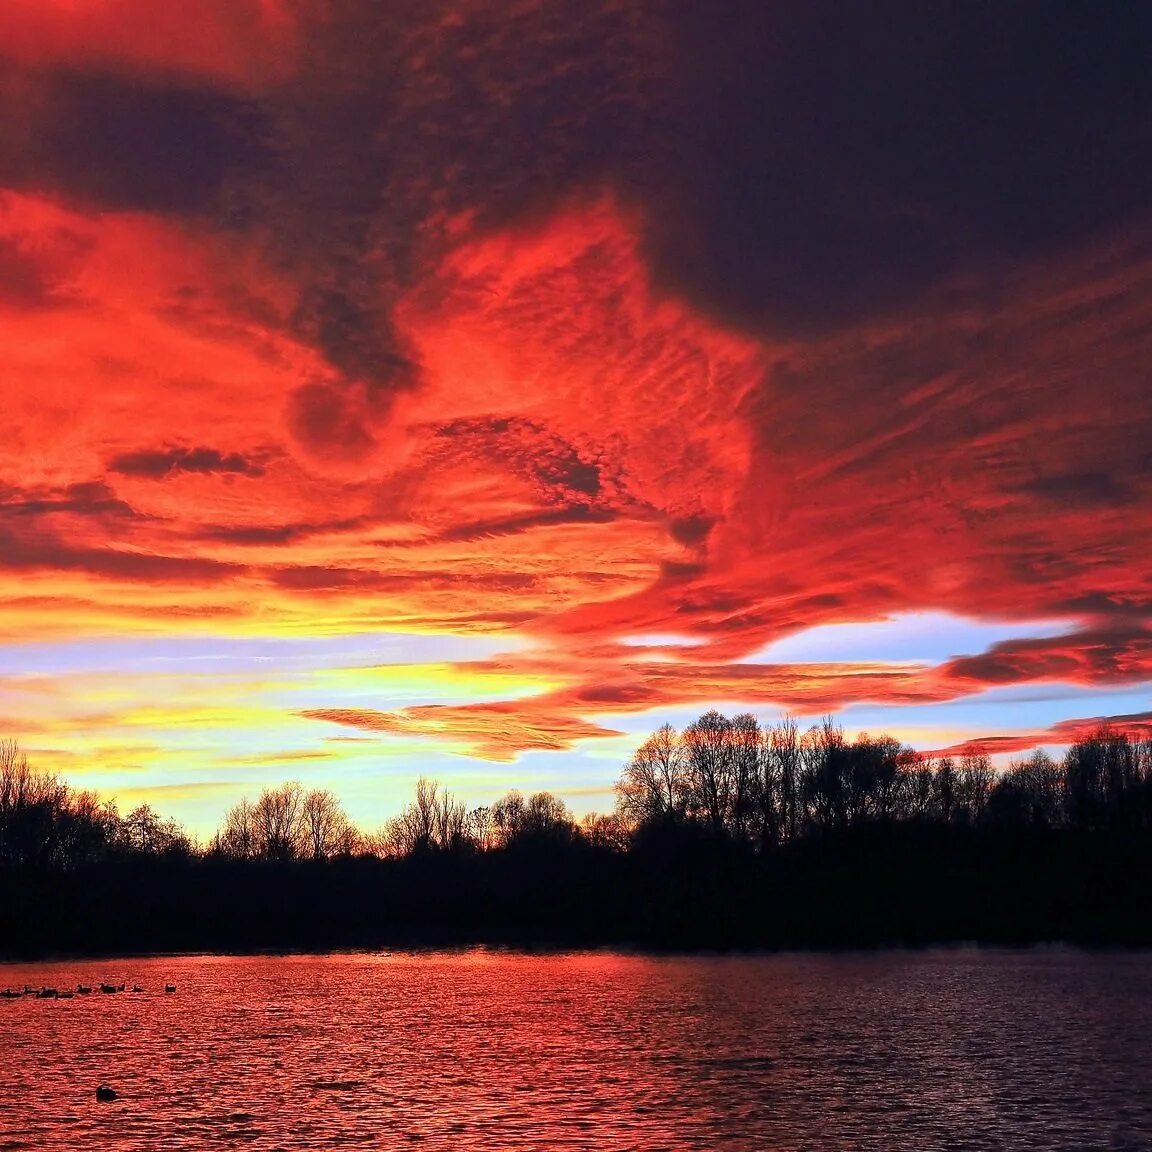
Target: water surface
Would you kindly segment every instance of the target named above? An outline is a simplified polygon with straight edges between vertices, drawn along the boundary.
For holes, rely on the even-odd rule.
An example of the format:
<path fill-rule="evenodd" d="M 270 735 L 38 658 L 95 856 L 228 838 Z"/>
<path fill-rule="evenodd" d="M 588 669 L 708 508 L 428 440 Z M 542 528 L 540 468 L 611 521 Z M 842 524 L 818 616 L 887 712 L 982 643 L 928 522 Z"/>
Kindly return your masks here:
<path fill-rule="evenodd" d="M 530 956 L 493 953 L 265 958 L 183 957 L 0 966 L 0 986 L 139 983 L 146 991 L 47 1000 L 0 1000 L 0 1148 L 158 1148 L 690 1149 L 843 1150 L 864 1149 L 1152 1149 L 1152 955 L 1039 952 L 951 951 L 828 956 L 650 958 L 614 955 Z M 94 1100 L 101 1082 L 120 1093 L 111 1104 Z"/>

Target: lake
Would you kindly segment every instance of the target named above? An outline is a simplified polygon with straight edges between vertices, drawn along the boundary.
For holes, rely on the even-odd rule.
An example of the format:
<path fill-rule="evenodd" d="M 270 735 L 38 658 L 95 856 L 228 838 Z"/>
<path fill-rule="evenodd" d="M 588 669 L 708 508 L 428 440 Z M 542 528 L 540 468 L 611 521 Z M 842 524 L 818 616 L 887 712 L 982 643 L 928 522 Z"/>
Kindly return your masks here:
<path fill-rule="evenodd" d="M 199 1149 L 655 1149 L 876 1150 L 1152 1148 L 1152 955 L 958 950 L 915 953 L 659 958 L 604 954 L 545 956 L 491 952 L 246 958 L 203 956 L 0 965 L 0 986 L 138 983 L 144 992 L 0 1001 L 0 1148 Z M 94 1099 L 102 1082 L 120 1094 L 112 1103 Z"/>

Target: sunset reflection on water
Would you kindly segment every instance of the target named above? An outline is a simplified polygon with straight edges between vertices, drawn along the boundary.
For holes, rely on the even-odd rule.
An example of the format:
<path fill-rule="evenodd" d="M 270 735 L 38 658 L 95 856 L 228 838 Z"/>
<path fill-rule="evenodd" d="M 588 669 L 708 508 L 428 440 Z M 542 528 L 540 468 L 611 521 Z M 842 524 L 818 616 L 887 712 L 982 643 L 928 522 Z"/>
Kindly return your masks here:
<path fill-rule="evenodd" d="M 263 1148 L 594 1149 L 765 1148 L 769 1149 L 1122 1148 L 1152 1146 L 1152 956 L 1055 953 L 954 952 L 836 956 L 650 958 L 612 954 L 544 956 L 492 953 L 369 956 L 122 959 L 0 966 L 0 987 L 138 982 L 144 992 L 0 1001 L 1 1148 Z M 113 1103 L 97 1103 L 94 1089 L 105 1082 L 120 1094 Z"/>

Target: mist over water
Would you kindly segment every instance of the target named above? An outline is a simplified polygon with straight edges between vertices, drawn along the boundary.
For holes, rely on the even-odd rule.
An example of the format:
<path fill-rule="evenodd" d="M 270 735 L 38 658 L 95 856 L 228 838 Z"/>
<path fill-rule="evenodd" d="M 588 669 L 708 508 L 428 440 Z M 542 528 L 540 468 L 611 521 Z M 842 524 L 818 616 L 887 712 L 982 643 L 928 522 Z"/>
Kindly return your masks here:
<path fill-rule="evenodd" d="M 181 957 L 0 965 L 0 986 L 138 983 L 145 991 L 49 1000 L 0 1000 L 0 1148 L 157 1148 L 681 1149 L 876 1150 L 1149 1148 L 1152 1139 L 1152 953 L 959 951 L 912 953 L 657 958 L 607 954 L 543 956 L 481 952 L 310 957 Z M 94 1089 L 105 1082 L 120 1094 L 112 1103 L 97 1103 Z"/>

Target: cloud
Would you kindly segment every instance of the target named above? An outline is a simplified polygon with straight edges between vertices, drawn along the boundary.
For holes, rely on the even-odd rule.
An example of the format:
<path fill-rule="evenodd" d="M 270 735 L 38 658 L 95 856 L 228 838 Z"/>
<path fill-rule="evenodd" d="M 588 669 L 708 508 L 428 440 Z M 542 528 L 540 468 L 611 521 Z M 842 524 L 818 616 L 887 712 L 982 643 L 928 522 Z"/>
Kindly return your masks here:
<path fill-rule="evenodd" d="M 241 172 L 250 172 L 269 162 L 261 144 L 258 110 L 250 101 L 209 88 L 188 86 L 178 81 L 63 69 L 44 74 L 32 74 L 13 103 L 20 114 L 0 127 L 0 185 L 30 192 L 48 187 L 70 199 L 107 209 L 191 213 L 216 209 L 226 182 Z"/>
<path fill-rule="evenodd" d="M 365 353 L 362 363 L 351 364 L 341 335 L 326 330 L 317 336 L 320 346 L 339 367 L 349 370 L 370 365 L 367 378 L 309 382 L 293 392 L 287 400 L 287 425 L 295 443 L 309 460 L 336 473 L 357 476 L 366 470 L 389 470 L 397 449 L 390 426 L 400 396 L 420 386 L 414 365 L 383 347 Z"/>
<path fill-rule="evenodd" d="M 298 713 L 304 718 L 323 721 L 383 734 L 425 737 L 456 746 L 479 758 L 499 762 L 512 761 L 521 753 L 529 751 L 556 751 L 572 747 L 578 740 L 621 735 L 616 731 L 562 714 L 536 710 L 522 702 L 518 704 L 481 704 L 457 707 L 441 705 L 418 706 L 393 712 L 364 709 L 311 709 Z"/>
<path fill-rule="evenodd" d="M 83 548 L 49 540 L 33 541 L 0 531 L 0 546 L 6 553 L 4 567 L 9 572 L 79 572 L 93 577 L 151 584 L 171 582 L 196 586 L 233 579 L 244 572 L 242 566 L 208 558 L 142 553 L 110 548 Z"/>
<path fill-rule="evenodd" d="M 468 455 L 488 463 L 494 460 L 505 461 L 511 470 L 534 485 L 544 502 L 591 507 L 610 485 L 619 486 L 619 477 L 605 476 L 606 471 L 616 468 L 616 462 L 590 448 L 581 449 L 539 423 L 520 417 L 507 416 L 453 421 L 435 429 L 435 434 L 448 440 L 453 455 Z"/>
<path fill-rule="evenodd" d="M 0 464 L 0 635 L 217 628 L 226 633 L 475 632 L 524 638 L 509 666 L 548 678 L 540 700 L 456 711 L 313 709 L 345 726 L 425 737 L 500 758 L 608 734 L 600 719 L 723 702 L 820 711 L 862 700 L 915 705 L 980 694 L 988 685 L 1132 683 L 1148 679 L 1152 543 L 1140 516 L 1151 500 L 1152 176 L 1142 159 L 1152 82 L 1143 63 L 1152 28 L 1137 7 L 894 5 L 885 10 L 733 0 L 724 13 L 656 0 L 531 3 L 214 3 L 158 14 L 134 0 L 85 5 L 11 0 L 0 14 L 1 93 L 11 113 L 0 127 L 0 391 L 8 448 Z M 1066 635 L 998 644 L 933 666 L 836 659 L 802 665 L 756 661 L 766 644 L 823 625 L 880 621 L 914 611 L 1012 623 L 1061 618 Z M 640 653 L 620 640 L 653 633 L 693 639 Z"/>
<path fill-rule="evenodd" d="M 274 764 L 290 764 L 296 762 L 327 761 L 337 758 L 337 753 L 331 749 L 288 749 L 264 753 L 217 758 L 217 763 L 223 765 L 232 765 L 240 767 L 259 767 Z"/>
<path fill-rule="evenodd" d="M 1145 739 L 1152 737 L 1152 711 L 1117 715 L 1069 719 L 1042 730 L 1024 731 L 1008 734 L 985 736 L 976 741 L 968 741 L 934 751 L 932 755 L 945 756 L 960 755 L 974 750 L 991 754 L 1006 754 L 1027 751 L 1042 745 L 1067 745 L 1092 738 L 1104 730 L 1123 733 Z"/>
<path fill-rule="evenodd" d="M 1132 489 L 1124 478 L 1107 471 L 1074 471 L 1041 477 L 1023 482 L 1019 488 L 1023 493 L 1032 494 L 1056 506 L 1069 503 L 1105 507 L 1128 504 L 1139 499 L 1138 493 Z"/>
<path fill-rule="evenodd" d="M 146 450 L 118 455 L 108 463 L 109 472 L 151 479 L 161 479 L 179 472 L 209 474 L 239 475 L 252 478 L 264 475 L 264 468 L 239 453 L 222 453 L 218 450 L 204 447 L 188 448 L 175 447 L 156 450 Z"/>
<path fill-rule="evenodd" d="M 205 0 L 194 9 L 178 7 L 159 9 L 148 0 L 103 0 L 77 3 L 72 0 L 6 0 L 0 11 L 0 57 L 27 66 L 100 66 L 109 70 L 124 69 L 134 74 L 202 76 L 219 83 L 248 87 L 289 73 L 295 53 L 295 25 L 286 5 L 266 0 Z"/>
<path fill-rule="evenodd" d="M 1091 12 L 1076 4 L 986 6 L 898 3 L 878 11 L 831 2 L 766 6 L 754 0 L 736 0 L 719 20 L 709 9 L 666 6 L 674 63 L 667 98 L 668 127 L 650 161 L 643 190 L 650 208 L 649 252 L 660 282 L 725 319 L 787 332 L 829 330 L 915 306 L 920 293 L 960 273 L 993 274 L 1019 260 L 1066 250 L 1147 212 L 1152 173 L 1137 161 L 1152 89 L 1143 57 L 1152 32 L 1147 12 L 1132 5 Z"/>
<path fill-rule="evenodd" d="M 555 525 L 589 523 L 604 523 L 614 519 L 614 514 L 609 511 L 594 510 L 579 504 L 573 507 L 549 511 L 535 512 L 505 519 L 460 523 L 444 531 L 441 537 L 445 542 L 462 542 L 499 536 L 514 536 L 530 530 Z"/>
<path fill-rule="evenodd" d="M 58 284 L 41 261 L 10 239 L 2 239 L 0 243 L 0 308 L 17 310 L 40 311 L 50 309 L 58 303 Z"/>
<path fill-rule="evenodd" d="M 128 504 L 118 498 L 113 488 L 102 480 L 70 484 L 61 489 L 0 490 L 0 521 L 44 516 L 50 514 L 68 514 L 89 517 L 134 518 L 136 514 Z"/>
<path fill-rule="evenodd" d="M 1124 627 L 1112 623 L 1057 637 L 1010 641 L 997 644 L 984 653 L 951 661 L 940 668 L 941 675 L 961 690 L 972 687 L 1046 680 L 1090 684 L 1137 683 L 1152 680 L 1152 630 L 1140 624 Z"/>

